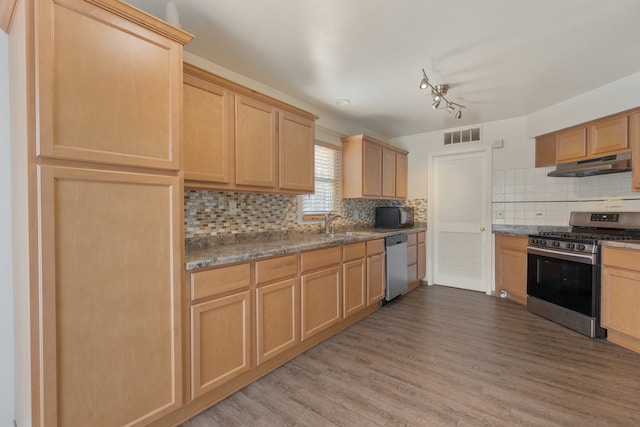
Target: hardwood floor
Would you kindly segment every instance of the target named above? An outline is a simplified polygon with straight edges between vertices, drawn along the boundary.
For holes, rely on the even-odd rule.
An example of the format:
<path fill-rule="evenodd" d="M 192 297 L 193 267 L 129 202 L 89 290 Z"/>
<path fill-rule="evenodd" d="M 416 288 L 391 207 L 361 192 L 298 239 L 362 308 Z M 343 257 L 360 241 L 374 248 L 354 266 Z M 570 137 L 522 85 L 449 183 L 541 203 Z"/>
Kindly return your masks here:
<path fill-rule="evenodd" d="M 519 425 L 542 426 L 640 426 L 640 355 L 602 340 L 593 340 L 528 312 L 524 307 L 479 293 L 450 288 L 423 286 L 314 348 L 187 422 L 183 427 L 288 425 L 293 426 L 506 426 Z"/>

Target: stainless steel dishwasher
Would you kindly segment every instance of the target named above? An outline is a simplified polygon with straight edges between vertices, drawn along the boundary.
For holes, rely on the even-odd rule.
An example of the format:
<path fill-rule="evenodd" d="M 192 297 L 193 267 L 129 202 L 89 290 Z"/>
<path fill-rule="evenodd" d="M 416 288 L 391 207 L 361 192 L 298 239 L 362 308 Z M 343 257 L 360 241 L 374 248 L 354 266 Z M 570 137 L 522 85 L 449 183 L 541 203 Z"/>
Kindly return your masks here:
<path fill-rule="evenodd" d="M 404 233 L 399 235 L 385 237 L 386 273 L 385 300 L 390 301 L 398 296 L 408 288 L 407 262 L 407 237 Z"/>

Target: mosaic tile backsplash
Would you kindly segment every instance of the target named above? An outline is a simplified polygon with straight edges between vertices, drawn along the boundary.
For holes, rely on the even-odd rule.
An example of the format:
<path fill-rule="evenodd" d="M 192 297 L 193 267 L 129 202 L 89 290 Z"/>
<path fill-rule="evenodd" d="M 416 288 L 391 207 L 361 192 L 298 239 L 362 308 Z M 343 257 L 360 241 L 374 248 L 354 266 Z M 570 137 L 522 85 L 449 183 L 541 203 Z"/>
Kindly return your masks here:
<path fill-rule="evenodd" d="M 299 219 L 298 206 L 299 196 L 257 193 L 229 192 L 189 189 L 184 192 L 185 204 L 185 238 L 216 236 L 231 234 L 238 234 L 283 231 L 308 232 L 321 232 L 322 224 L 318 222 L 304 222 Z M 401 201 L 343 199 L 341 215 L 345 217 L 334 221 L 334 230 L 349 230 L 373 226 L 375 221 L 375 206 L 405 206 L 414 208 L 414 222 L 426 222 L 427 203 L 425 199 L 416 199 Z"/>

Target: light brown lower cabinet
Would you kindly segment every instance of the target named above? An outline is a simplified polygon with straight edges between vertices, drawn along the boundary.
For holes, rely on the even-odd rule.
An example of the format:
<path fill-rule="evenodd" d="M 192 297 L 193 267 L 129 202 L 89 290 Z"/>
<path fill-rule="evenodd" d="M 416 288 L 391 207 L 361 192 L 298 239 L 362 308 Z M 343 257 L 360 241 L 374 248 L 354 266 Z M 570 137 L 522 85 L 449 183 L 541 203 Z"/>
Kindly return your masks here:
<path fill-rule="evenodd" d="M 218 298 L 192 306 L 191 310 L 192 368 L 192 396 L 196 397 L 224 383 L 250 369 L 251 341 L 250 325 L 251 321 L 251 303 L 249 290 Z"/>
<path fill-rule="evenodd" d="M 367 306 L 366 262 L 366 242 L 359 242 L 346 245 L 343 248 L 343 317 L 345 318 L 363 309 Z"/>
<path fill-rule="evenodd" d="M 371 306 L 376 304 L 384 298 L 385 288 L 385 252 L 384 239 L 378 239 L 367 242 L 367 305 Z"/>
<path fill-rule="evenodd" d="M 39 288 L 41 299 L 42 354 L 40 362 L 44 425 L 76 426 L 99 425 L 127 425 L 147 423 L 179 407 L 181 403 L 182 369 L 180 295 L 180 248 L 182 199 L 180 177 L 39 165 L 41 246 L 43 257 Z"/>
<path fill-rule="evenodd" d="M 301 337 L 303 341 L 340 321 L 342 312 L 341 307 L 341 268 L 337 266 L 301 276 L 302 332 Z"/>
<path fill-rule="evenodd" d="M 640 311 L 637 306 L 640 301 L 640 250 L 604 247 L 603 252 L 602 285 L 602 293 L 601 310 L 602 326 L 606 328 L 608 340 L 636 351 L 640 353 Z"/>
<path fill-rule="evenodd" d="M 419 286 L 426 273 L 426 255 L 425 232 L 421 232 L 412 234 L 408 235 L 407 250 L 407 257 L 408 287 L 408 291 L 412 290 Z"/>
<path fill-rule="evenodd" d="M 418 280 L 426 280 L 426 250 L 425 233 L 421 232 L 418 237 L 417 254 L 417 258 Z M 422 235 L 422 241 L 420 240 Z"/>
<path fill-rule="evenodd" d="M 256 288 L 256 329 L 257 363 L 260 364 L 293 347 L 300 341 L 299 283 L 298 278 L 294 278 Z"/>
<path fill-rule="evenodd" d="M 521 304 L 526 304 L 527 291 L 526 287 L 527 273 L 527 236 L 519 236 L 496 234 L 495 239 L 495 268 L 496 292 L 498 295 L 502 291 L 506 292 L 507 298 Z"/>

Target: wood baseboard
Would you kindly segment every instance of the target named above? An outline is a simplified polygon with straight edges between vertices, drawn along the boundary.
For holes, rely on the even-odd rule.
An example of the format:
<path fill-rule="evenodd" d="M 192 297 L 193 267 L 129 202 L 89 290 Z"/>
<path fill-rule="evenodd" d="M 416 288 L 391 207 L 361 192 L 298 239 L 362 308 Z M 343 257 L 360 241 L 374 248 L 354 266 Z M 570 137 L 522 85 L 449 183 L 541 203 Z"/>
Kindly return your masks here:
<path fill-rule="evenodd" d="M 611 342 L 636 352 L 640 353 L 640 339 L 630 336 L 621 332 L 616 331 L 608 328 L 607 333 L 607 340 Z"/>

